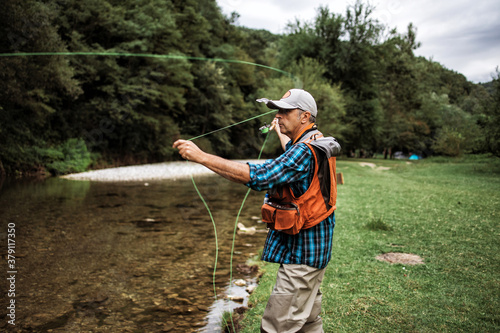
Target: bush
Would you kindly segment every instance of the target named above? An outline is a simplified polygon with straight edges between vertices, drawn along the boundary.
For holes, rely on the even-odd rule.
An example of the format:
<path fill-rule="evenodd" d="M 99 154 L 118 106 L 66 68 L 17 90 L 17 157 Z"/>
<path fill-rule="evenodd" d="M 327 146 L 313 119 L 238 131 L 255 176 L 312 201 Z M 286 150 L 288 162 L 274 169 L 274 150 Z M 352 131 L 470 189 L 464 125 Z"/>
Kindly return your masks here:
<path fill-rule="evenodd" d="M 69 139 L 60 146 L 55 149 L 59 154 L 54 153 L 48 156 L 52 157 L 52 161 L 46 164 L 46 168 L 53 174 L 64 174 L 76 172 L 82 172 L 86 170 L 91 163 L 91 157 L 89 152 L 83 139 L 71 138 L 73 139 Z M 47 152 L 52 151 L 48 148 Z"/>
<path fill-rule="evenodd" d="M 17 156 L 17 163 L 14 168 L 20 172 L 34 168 L 39 169 L 47 169 L 51 174 L 56 175 L 77 172 L 82 172 L 87 169 L 91 162 L 91 155 L 87 148 L 83 139 L 72 138 L 57 146 L 53 147 L 46 147 L 34 146 L 27 148 L 21 149 L 12 153 L 13 157 Z"/>
<path fill-rule="evenodd" d="M 91 155 L 87 148 L 83 139 L 72 138 L 63 143 L 56 146 L 49 146 L 43 141 L 39 146 L 35 145 L 27 147 L 19 145 L 20 146 L 13 145 L 2 148 L 0 155 L 0 174 L 6 174 L 27 175 L 40 172 L 45 169 L 54 175 L 85 171 L 91 163 Z"/>

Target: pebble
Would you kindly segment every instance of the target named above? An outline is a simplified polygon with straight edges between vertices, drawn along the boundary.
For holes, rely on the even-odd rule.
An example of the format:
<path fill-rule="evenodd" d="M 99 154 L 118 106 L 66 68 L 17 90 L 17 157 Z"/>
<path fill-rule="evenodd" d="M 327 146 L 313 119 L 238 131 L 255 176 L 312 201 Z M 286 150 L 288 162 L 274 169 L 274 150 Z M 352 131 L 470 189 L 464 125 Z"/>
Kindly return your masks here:
<path fill-rule="evenodd" d="M 256 285 L 252 285 L 250 286 L 249 286 L 245 289 L 247 293 L 248 292 L 250 294 L 254 292 L 257 287 Z"/>
<path fill-rule="evenodd" d="M 241 286 L 239 287 L 246 286 L 246 284 L 247 284 L 245 280 L 241 279 L 237 279 L 239 280 L 235 280 L 234 283 L 237 286 Z"/>
<path fill-rule="evenodd" d="M 242 302 L 244 301 L 244 297 L 243 296 L 231 295 L 227 295 L 226 298 L 235 302 Z"/>

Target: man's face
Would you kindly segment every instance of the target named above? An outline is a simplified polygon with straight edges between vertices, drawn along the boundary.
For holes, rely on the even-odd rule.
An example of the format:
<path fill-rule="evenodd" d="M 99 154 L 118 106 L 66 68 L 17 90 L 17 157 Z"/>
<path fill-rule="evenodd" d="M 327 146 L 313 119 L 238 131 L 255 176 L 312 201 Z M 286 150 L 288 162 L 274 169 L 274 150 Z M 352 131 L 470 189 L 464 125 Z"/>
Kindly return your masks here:
<path fill-rule="evenodd" d="M 279 109 L 279 110 L 275 117 L 277 118 L 281 133 L 286 135 L 291 138 L 291 136 L 295 130 L 296 127 L 300 125 L 299 116 L 299 109 Z"/>
<path fill-rule="evenodd" d="M 278 119 L 278 125 L 279 123 L 281 133 L 287 136 L 292 139 L 293 139 L 295 135 L 299 132 L 302 125 L 307 122 L 307 117 L 305 113 L 301 113 L 299 109 L 279 109 L 279 110 L 275 117 Z M 309 114 L 309 112 L 306 113 Z"/>

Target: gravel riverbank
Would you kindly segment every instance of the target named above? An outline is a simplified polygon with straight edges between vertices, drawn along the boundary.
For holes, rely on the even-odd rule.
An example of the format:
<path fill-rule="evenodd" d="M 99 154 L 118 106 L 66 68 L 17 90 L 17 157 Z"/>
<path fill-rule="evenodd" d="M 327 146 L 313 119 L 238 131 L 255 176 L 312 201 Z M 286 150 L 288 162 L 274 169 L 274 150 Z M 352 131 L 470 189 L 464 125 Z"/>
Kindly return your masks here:
<path fill-rule="evenodd" d="M 61 176 L 61 178 L 73 180 L 101 181 L 108 182 L 137 181 L 147 181 L 184 178 L 194 175 L 209 175 L 214 174 L 211 170 L 199 164 L 185 161 L 183 162 L 170 162 L 122 167 L 105 169 L 91 171 L 80 173 Z M 248 162 L 260 162 L 255 159 Z M 248 161 L 237 161 L 244 163 Z"/>

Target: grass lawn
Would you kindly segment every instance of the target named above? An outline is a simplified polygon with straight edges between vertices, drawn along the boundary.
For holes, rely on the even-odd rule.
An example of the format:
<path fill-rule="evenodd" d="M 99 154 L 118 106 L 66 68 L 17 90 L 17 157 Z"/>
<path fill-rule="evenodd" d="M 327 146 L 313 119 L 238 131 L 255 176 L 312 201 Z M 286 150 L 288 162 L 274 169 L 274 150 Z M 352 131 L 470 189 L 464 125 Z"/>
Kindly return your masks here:
<path fill-rule="evenodd" d="M 500 332 L 500 159 L 484 157 L 476 158 L 468 157 L 459 160 L 435 159 L 413 162 L 376 159 L 368 160 L 338 160 L 338 172 L 343 172 L 345 184 L 338 186 L 338 198 L 332 260 L 329 265 L 322 285 L 323 299 L 322 315 L 325 332 Z M 245 327 L 242 332 L 253 333 L 259 331 L 260 319 L 275 281 L 278 264 L 262 264 L 264 274 L 257 289 L 250 298 L 252 306 L 242 323 Z M 392 264 L 374 259 L 378 255 L 388 252 L 399 252 L 419 255 L 424 261 L 423 265 Z M 375 168 L 359 165 L 364 162 L 377 164 Z M 390 167 L 388 171 L 378 167 Z"/>

